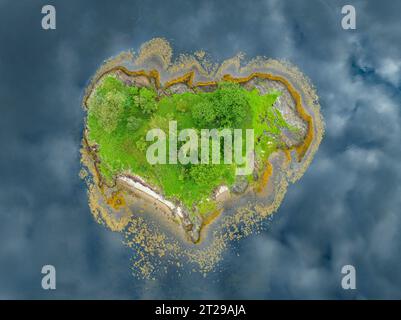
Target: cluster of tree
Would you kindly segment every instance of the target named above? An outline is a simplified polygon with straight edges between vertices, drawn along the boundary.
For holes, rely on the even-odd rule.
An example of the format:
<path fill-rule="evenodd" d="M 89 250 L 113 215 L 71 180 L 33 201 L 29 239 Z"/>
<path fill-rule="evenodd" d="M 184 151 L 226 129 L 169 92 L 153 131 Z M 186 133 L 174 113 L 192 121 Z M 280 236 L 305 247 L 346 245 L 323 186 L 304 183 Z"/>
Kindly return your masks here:
<path fill-rule="evenodd" d="M 140 114 L 144 116 L 149 116 L 157 110 L 156 92 L 153 89 L 132 87 L 127 86 L 117 78 L 112 76 L 107 76 L 96 90 L 94 97 L 90 105 L 90 112 L 97 120 L 106 133 L 112 133 L 118 126 L 121 122 L 123 118 L 127 118 L 127 129 L 131 131 L 136 131 L 141 126 L 142 122 Z"/>
<path fill-rule="evenodd" d="M 237 128 L 245 118 L 249 109 L 249 103 L 244 89 L 237 84 L 233 83 L 224 82 L 219 84 L 217 89 L 212 93 L 205 95 L 201 102 L 195 104 L 192 110 L 192 115 L 201 129 L 202 128 Z"/>

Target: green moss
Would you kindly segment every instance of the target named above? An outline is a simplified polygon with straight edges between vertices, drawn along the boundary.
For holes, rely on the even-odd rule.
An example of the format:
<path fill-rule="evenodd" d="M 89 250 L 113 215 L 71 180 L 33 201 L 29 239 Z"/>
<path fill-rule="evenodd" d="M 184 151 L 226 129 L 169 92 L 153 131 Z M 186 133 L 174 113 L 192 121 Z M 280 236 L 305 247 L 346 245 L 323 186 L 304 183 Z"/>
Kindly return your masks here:
<path fill-rule="evenodd" d="M 280 93 L 275 91 L 261 96 L 256 89 L 249 91 L 235 83 L 220 83 L 215 92 L 206 92 L 174 94 L 159 98 L 153 89 L 132 87 L 126 85 L 114 76 L 107 76 L 96 88 L 88 101 L 87 127 L 89 131 L 88 140 L 99 145 L 98 154 L 101 161 L 99 169 L 106 181 L 111 182 L 118 173 L 129 171 L 143 177 L 153 184 L 161 187 L 167 197 L 180 199 L 190 210 L 194 204 L 199 204 L 199 212 L 204 213 L 212 206 L 206 199 L 211 195 L 212 190 L 222 184 L 231 185 L 235 182 L 235 165 L 217 164 L 181 165 L 183 164 L 155 165 L 149 164 L 146 158 L 146 149 L 151 144 L 144 139 L 150 128 L 160 128 L 167 133 L 169 120 L 177 121 L 178 129 L 193 128 L 197 129 L 210 128 L 253 128 L 255 132 L 255 148 L 258 161 L 263 161 L 277 148 L 282 128 L 292 129 L 285 121 L 280 113 L 273 105 Z"/>

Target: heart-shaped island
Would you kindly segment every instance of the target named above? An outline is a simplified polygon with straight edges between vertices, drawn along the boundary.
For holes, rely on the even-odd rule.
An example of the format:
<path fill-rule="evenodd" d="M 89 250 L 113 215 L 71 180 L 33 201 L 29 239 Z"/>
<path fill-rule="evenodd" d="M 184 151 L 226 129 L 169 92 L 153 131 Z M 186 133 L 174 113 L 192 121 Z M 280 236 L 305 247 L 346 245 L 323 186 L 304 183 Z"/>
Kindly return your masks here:
<path fill-rule="evenodd" d="M 240 55 L 219 65 L 213 65 L 201 51 L 192 56 L 182 56 L 172 64 L 170 45 L 164 39 L 155 39 L 142 46 L 139 55 L 127 52 L 107 61 L 94 76 L 84 97 L 84 107 L 87 113 L 83 142 L 82 160 L 90 174 L 88 180 L 90 205 L 95 216 L 114 230 L 123 230 L 132 220 L 135 210 L 139 212 L 146 205 L 181 226 L 182 233 L 193 243 L 198 243 L 203 229 L 223 213 L 251 207 L 260 221 L 277 208 L 282 199 L 288 183 L 299 178 L 309 164 L 322 138 L 323 126 L 316 95 L 308 80 L 294 67 L 287 63 L 257 57 L 242 67 Z M 242 224 L 247 219 L 237 215 L 231 213 L 231 218 Z"/>

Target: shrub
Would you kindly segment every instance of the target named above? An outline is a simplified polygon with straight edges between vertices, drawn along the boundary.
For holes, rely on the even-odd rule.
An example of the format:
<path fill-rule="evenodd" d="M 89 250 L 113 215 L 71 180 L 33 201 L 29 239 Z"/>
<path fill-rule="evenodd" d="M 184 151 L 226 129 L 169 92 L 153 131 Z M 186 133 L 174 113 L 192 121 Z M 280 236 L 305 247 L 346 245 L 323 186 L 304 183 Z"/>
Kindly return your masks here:
<path fill-rule="evenodd" d="M 142 121 L 139 119 L 133 116 L 132 116 L 127 119 L 127 129 L 132 132 L 134 132 L 138 130 L 141 126 L 142 125 Z"/>

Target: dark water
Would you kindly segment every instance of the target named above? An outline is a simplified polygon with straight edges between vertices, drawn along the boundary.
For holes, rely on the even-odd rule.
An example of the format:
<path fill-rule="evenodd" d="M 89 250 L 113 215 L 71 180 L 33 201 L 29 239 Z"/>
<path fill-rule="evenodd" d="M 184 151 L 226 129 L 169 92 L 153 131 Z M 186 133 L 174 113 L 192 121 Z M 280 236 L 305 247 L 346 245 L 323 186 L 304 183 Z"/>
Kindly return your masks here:
<path fill-rule="evenodd" d="M 345 31 L 341 27 L 341 1 L 154 1 L 52 1 L 57 11 L 57 30 L 43 31 L 41 27 L 43 1 L 0 1 L 0 143 L 0 298 L 345 298 L 401 298 L 401 218 L 400 213 L 401 143 L 400 90 L 401 64 L 400 3 L 395 1 L 347 1 L 357 9 L 357 29 Z M 130 48 L 137 49 L 140 44 L 156 36 L 167 37 L 178 54 L 203 49 L 219 62 L 243 50 L 250 57 L 260 55 L 289 60 L 300 68 L 316 85 L 326 123 L 326 135 L 312 164 L 300 182 L 290 187 L 282 205 L 265 232 L 248 238 L 233 246 L 216 272 L 204 276 L 185 269 L 178 274 L 174 266 L 155 281 L 138 280 L 129 273 L 131 251 L 122 245 L 120 237 L 94 222 L 88 208 L 85 186 L 79 178 L 79 148 L 83 125 L 83 113 L 80 102 L 87 81 L 104 59 Z M 41 290 L 41 266 L 53 264 L 57 271 L 57 289 L 52 291 Z M 357 272 L 357 290 L 346 291 L 341 288 L 341 266 L 353 264 Z"/>

